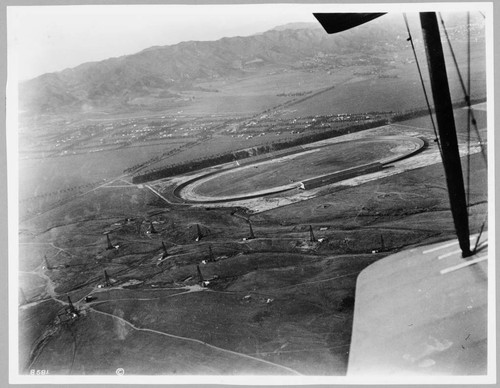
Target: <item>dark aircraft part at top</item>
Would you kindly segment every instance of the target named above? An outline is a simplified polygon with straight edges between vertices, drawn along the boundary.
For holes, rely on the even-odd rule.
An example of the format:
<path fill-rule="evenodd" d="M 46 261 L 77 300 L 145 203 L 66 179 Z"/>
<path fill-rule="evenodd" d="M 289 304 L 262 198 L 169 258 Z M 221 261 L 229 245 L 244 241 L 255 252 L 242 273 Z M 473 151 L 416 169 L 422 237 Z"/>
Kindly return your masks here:
<path fill-rule="evenodd" d="M 328 34 L 331 34 L 341 32 L 368 22 L 385 14 L 386 13 L 312 13 Z"/>

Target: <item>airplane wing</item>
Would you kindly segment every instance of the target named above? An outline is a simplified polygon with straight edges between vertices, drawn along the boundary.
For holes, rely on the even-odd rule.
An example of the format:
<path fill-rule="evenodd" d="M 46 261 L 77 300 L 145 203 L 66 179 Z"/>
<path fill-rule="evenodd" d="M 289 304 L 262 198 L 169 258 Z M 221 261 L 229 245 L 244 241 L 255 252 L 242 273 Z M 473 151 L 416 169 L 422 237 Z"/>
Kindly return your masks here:
<path fill-rule="evenodd" d="M 357 280 L 352 338 L 348 366 L 348 376 L 382 375 L 387 376 L 434 375 L 484 375 L 487 371 L 488 280 L 487 239 L 485 234 L 478 253 L 467 260 L 462 259 L 457 239 L 450 241 L 399 252 L 374 263 L 361 272 Z"/>

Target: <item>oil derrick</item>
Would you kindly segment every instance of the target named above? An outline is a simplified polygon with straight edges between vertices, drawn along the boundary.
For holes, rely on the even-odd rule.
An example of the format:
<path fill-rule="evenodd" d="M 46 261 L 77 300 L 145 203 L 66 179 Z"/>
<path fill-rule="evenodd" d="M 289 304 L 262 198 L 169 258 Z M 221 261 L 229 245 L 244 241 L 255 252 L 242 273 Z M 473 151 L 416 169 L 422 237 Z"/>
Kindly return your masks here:
<path fill-rule="evenodd" d="M 199 224 L 197 224 L 197 237 L 195 241 L 200 241 L 202 239 L 203 235 Z"/>
<path fill-rule="evenodd" d="M 204 279 L 200 269 L 199 265 L 197 265 L 197 271 L 199 279 L 199 283 L 203 285 L 204 281 Z"/>
<path fill-rule="evenodd" d="M 166 247 L 163 241 L 162 240 L 162 244 L 163 252 L 162 259 L 168 256 L 167 248 Z"/>
<path fill-rule="evenodd" d="M 79 312 L 74 306 L 68 294 L 68 300 L 69 306 L 65 309 L 67 317 L 71 319 L 75 319 L 79 316 Z"/>
<path fill-rule="evenodd" d="M 26 297 L 22 288 L 19 289 L 19 294 L 21 301 L 20 300 L 20 305 L 23 305 L 28 303 L 28 301 Z"/>
<path fill-rule="evenodd" d="M 45 254 L 44 257 L 45 268 L 49 270 L 52 269 L 50 266 L 47 258 Z"/>
<path fill-rule="evenodd" d="M 214 259 L 213 250 L 212 252 L 212 247 L 213 246 L 209 245 L 209 256 L 208 261 L 212 262 L 215 261 Z"/>
<path fill-rule="evenodd" d="M 69 305 L 68 310 L 67 308 L 68 313 L 76 313 L 76 309 L 75 309 L 74 305 L 73 305 L 69 295 L 67 296 Z"/>
<path fill-rule="evenodd" d="M 106 270 L 104 270 L 104 279 L 105 277 L 104 285 L 105 287 L 109 287 L 111 286 L 111 282 Z"/>
<path fill-rule="evenodd" d="M 310 242 L 317 242 L 317 240 L 314 235 L 313 230 L 311 225 L 309 226 L 310 236 Z"/>
<path fill-rule="evenodd" d="M 254 239 L 255 237 L 252 226 L 250 219 L 248 219 L 248 221 L 250 232 L 250 237 L 249 235 L 248 239 Z"/>
<path fill-rule="evenodd" d="M 110 236 L 109 238 L 109 233 L 106 233 L 107 241 L 107 248 L 105 249 L 109 250 L 114 249 L 114 247 L 111 243 Z"/>
<path fill-rule="evenodd" d="M 150 233 L 154 234 L 157 233 L 158 233 L 155 229 L 152 221 L 150 221 Z"/>

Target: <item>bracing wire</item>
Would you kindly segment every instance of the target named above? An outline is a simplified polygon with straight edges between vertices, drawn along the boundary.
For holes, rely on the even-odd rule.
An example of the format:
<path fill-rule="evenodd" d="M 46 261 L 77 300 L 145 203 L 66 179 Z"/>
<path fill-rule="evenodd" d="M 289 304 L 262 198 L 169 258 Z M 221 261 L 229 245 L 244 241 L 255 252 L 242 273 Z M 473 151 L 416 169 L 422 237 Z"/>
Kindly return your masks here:
<path fill-rule="evenodd" d="M 476 252 L 477 250 L 478 245 L 481 237 L 484 230 L 485 225 L 486 223 L 486 219 L 481 226 L 480 231 L 477 238 L 472 252 Z"/>
<path fill-rule="evenodd" d="M 481 152 L 487 169 L 487 158 L 484 150 L 484 146 L 477 127 L 477 123 L 470 103 L 471 85 L 470 81 L 471 77 L 470 70 L 470 62 L 471 58 L 470 51 L 470 12 L 467 15 L 467 29 L 468 33 L 467 58 L 468 72 L 467 77 L 467 90 L 465 87 L 455 55 L 441 14 L 439 14 L 441 23 L 444 31 L 461 84 L 463 90 L 465 95 L 465 99 L 468 109 L 468 122 L 467 126 L 468 136 L 468 156 L 467 160 L 468 164 L 467 189 L 467 202 L 470 207 L 470 124 L 472 123 L 476 132 L 479 141 Z M 488 214 L 486 212 L 485 218 L 481 226 L 479 234 L 472 252 L 477 252 L 478 244 L 485 226 Z M 481 13 L 484 19 L 485 16 Z"/>
<path fill-rule="evenodd" d="M 470 183 L 471 163 L 470 159 L 471 147 L 470 125 L 471 119 L 471 108 L 468 108 L 467 127 L 467 145 L 468 149 L 467 154 L 467 206 L 470 207 Z M 467 95 L 470 96 L 471 94 L 471 85 L 470 56 L 470 12 L 467 12 Z"/>
<path fill-rule="evenodd" d="M 456 58 L 449 36 L 442 17 L 440 13 L 439 14 L 440 19 L 448 44 L 459 78 L 462 89 L 465 96 L 465 101 L 470 112 L 471 122 L 475 130 L 476 134 L 484 161 L 487 168 L 487 158 L 483 142 L 480 135 L 479 131 L 477 127 L 477 122 L 474 115 L 471 105 L 470 101 L 470 97 L 467 92 Z"/>
<path fill-rule="evenodd" d="M 434 141 L 437 143 L 441 155 L 442 157 L 442 152 L 440 143 L 436 128 L 435 122 L 434 122 L 432 110 L 430 104 L 424 82 L 421 69 L 419 63 L 416 52 L 411 33 L 406 13 L 403 13 L 403 15 L 407 30 L 409 36 L 407 40 L 411 43 L 412 50 L 414 55 L 421 83 L 425 98 L 431 121 L 435 137 Z"/>

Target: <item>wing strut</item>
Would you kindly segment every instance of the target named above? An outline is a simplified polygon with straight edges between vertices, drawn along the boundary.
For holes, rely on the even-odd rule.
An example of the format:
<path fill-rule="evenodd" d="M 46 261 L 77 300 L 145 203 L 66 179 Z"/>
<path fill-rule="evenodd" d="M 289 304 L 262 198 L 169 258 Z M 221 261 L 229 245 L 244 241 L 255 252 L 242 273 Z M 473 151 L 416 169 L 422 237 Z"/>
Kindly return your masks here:
<path fill-rule="evenodd" d="M 421 12 L 420 17 L 430 75 L 431 87 L 435 106 L 436 118 L 442 151 L 442 157 L 446 178 L 452 214 L 456 232 L 462 252 L 462 257 L 467 257 L 473 254 L 470 249 L 469 232 L 469 226 L 464 184 L 452 105 L 440 34 L 435 12 Z M 313 14 L 323 27 L 329 34 L 340 32 L 360 25 L 384 15 L 384 13 L 316 13 Z"/>
<path fill-rule="evenodd" d="M 465 192 L 455 124 L 446 68 L 436 14 L 432 12 L 422 12 L 420 17 L 430 76 L 431 86 L 435 108 L 436 118 L 442 151 L 442 157 L 446 178 L 450 203 L 455 227 L 463 257 L 471 256 L 469 236 L 469 226 Z"/>

